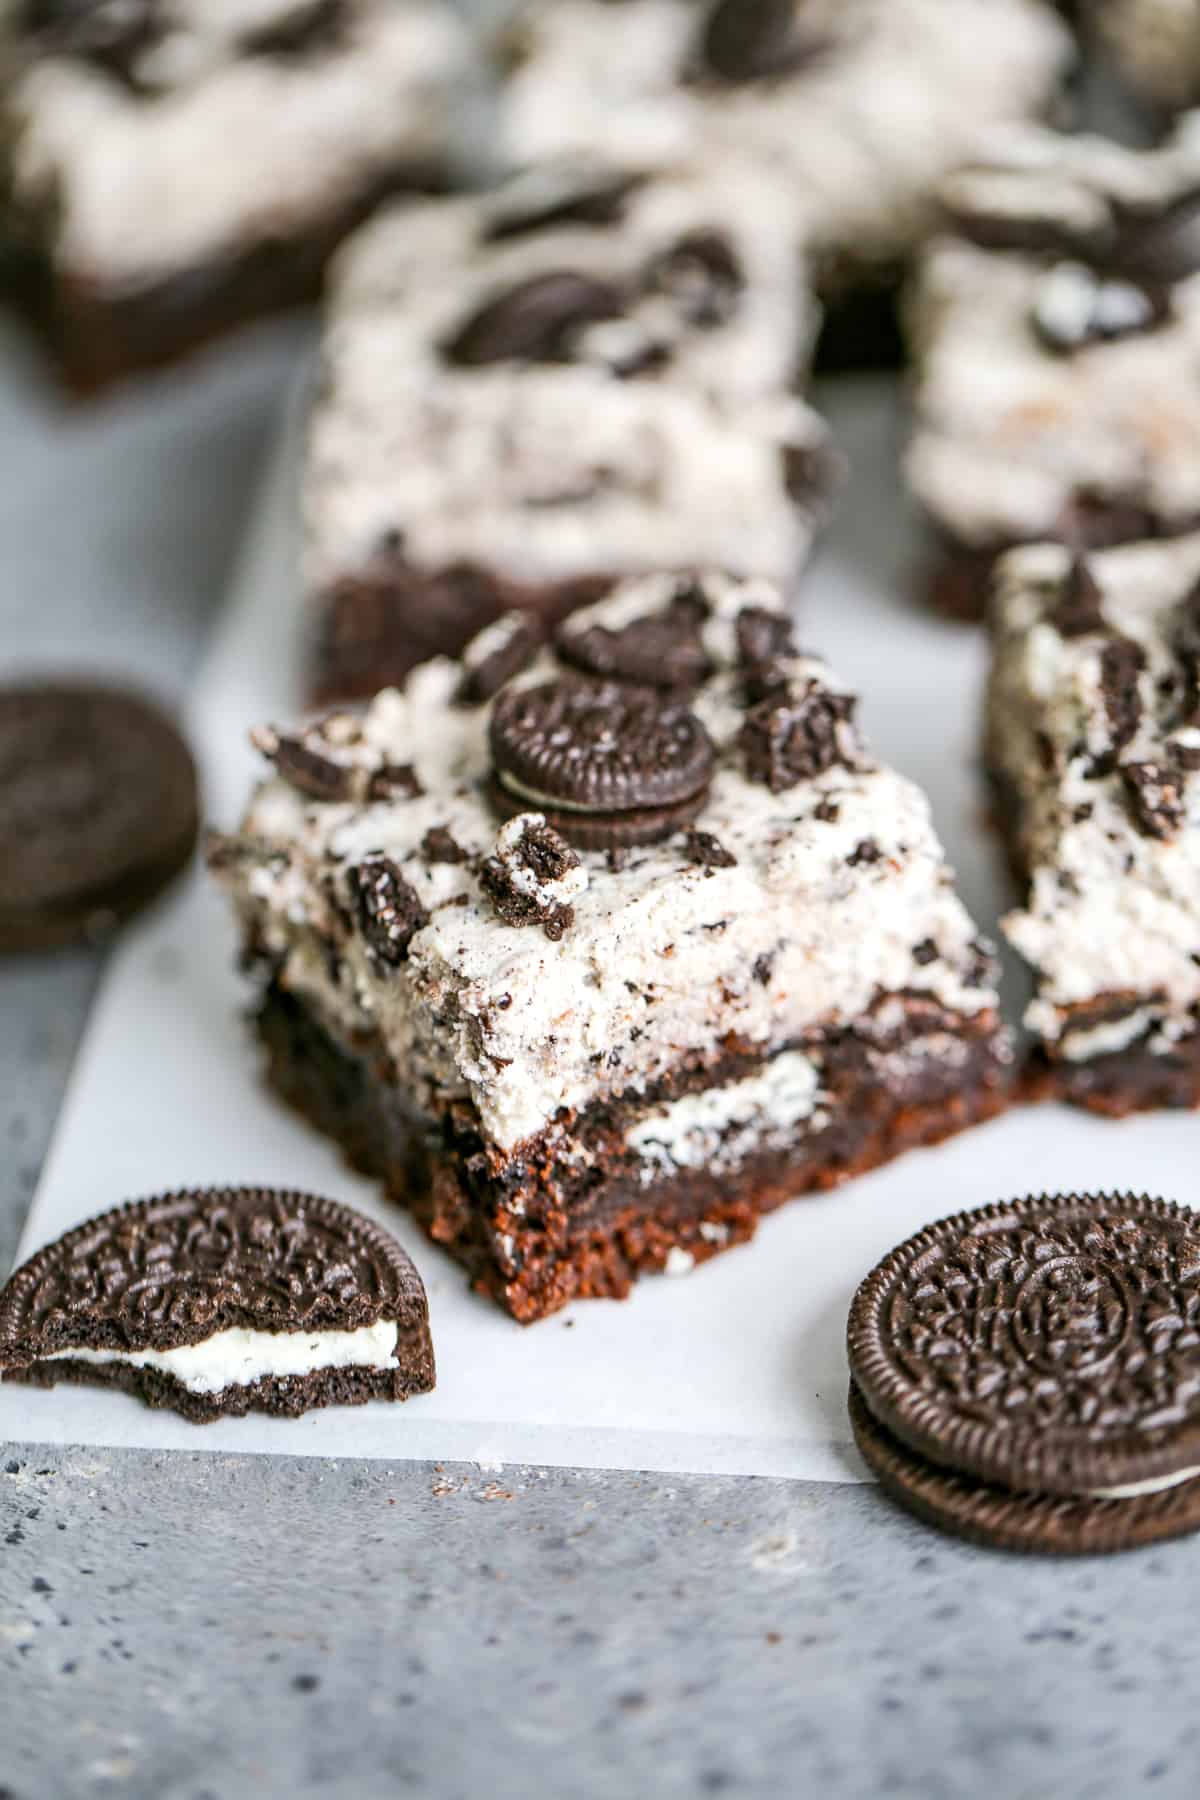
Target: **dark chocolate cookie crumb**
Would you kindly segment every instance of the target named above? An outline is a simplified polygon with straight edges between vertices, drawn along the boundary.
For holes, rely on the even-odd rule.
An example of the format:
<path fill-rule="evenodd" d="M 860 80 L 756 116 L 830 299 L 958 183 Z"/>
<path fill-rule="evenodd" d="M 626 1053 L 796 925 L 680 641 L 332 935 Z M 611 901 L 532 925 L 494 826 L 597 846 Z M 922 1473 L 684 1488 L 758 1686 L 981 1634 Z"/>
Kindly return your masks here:
<path fill-rule="evenodd" d="M 664 608 L 616 629 L 599 624 L 573 629 L 569 620 L 557 633 L 556 648 L 564 661 L 586 673 L 606 679 L 625 680 L 666 690 L 687 690 L 700 686 L 712 672 L 712 665 L 700 639 L 700 627 L 709 610 L 695 582 L 685 582 Z"/>
<path fill-rule="evenodd" d="M 691 829 L 685 837 L 685 850 L 690 861 L 710 869 L 736 866 L 738 860 L 713 834 Z"/>
<path fill-rule="evenodd" d="M 493 698 L 505 684 L 529 665 L 543 641 L 541 630 L 535 620 L 525 615 L 509 615 L 507 634 L 494 650 L 477 662 L 472 662 L 470 646 L 464 657 L 464 673 L 457 698 L 464 704 L 479 705 Z"/>
<path fill-rule="evenodd" d="M 878 843 L 872 837 L 860 841 L 847 858 L 848 865 L 853 867 L 874 865 L 883 859 L 884 853 Z"/>
<path fill-rule="evenodd" d="M 397 967 L 407 959 L 410 942 L 415 933 L 427 923 L 428 917 L 416 892 L 393 861 L 382 853 L 371 853 L 347 872 L 347 882 L 356 908 L 359 925 L 372 957 L 379 966 Z"/>
<path fill-rule="evenodd" d="M 1051 622 L 1063 637 L 1071 638 L 1108 629 L 1102 609 L 1102 593 L 1085 558 L 1077 555 L 1072 562 L 1050 617 Z"/>
<path fill-rule="evenodd" d="M 421 844 L 421 853 L 425 860 L 431 864 L 460 864 L 469 861 L 469 853 L 460 846 L 446 827 L 433 827 L 425 835 Z"/>
<path fill-rule="evenodd" d="M 505 360 L 559 360 L 565 353 L 570 336 L 589 324 L 621 315 L 626 298 L 615 284 L 567 269 L 541 273 L 494 297 L 468 318 L 443 348 L 445 359 L 455 366 L 477 367 Z"/>
<path fill-rule="evenodd" d="M 527 178 L 510 184 L 489 213 L 482 234 L 482 242 L 493 243 L 567 225 L 604 226 L 618 223 L 624 212 L 626 200 L 641 178 L 635 174 L 575 164 L 531 170 Z"/>
<path fill-rule="evenodd" d="M 840 804 L 835 800 L 827 797 L 820 800 L 813 810 L 813 817 L 820 822 L 829 823 L 837 823 L 840 817 Z"/>
<path fill-rule="evenodd" d="M 297 5 L 282 16 L 243 37 L 240 46 L 245 54 L 286 59 L 303 57 L 332 49 L 343 39 L 349 20 L 348 0 L 306 0 L 305 4 Z"/>
<path fill-rule="evenodd" d="M 653 261 L 646 273 L 646 284 L 650 290 L 668 295 L 688 323 L 701 329 L 718 328 L 734 315 L 744 283 L 744 273 L 732 245 L 724 235 L 712 230 L 691 231 Z"/>
<path fill-rule="evenodd" d="M 701 35 L 700 62 L 705 73 L 723 82 L 736 83 L 766 80 L 786 74 L 826 53 L 833 41 L 827 33 L 805 32 L 795 0 L 716 0 L 709 7 Z"/>
<path fill-rule="evenodd" d="M 786 615 L 763 607 L 750 606 L 740 609 L 735 624 L 737 651 L 740 667 L 754 670 L 779 658 L 797 654 L 791 621 Z"/>
<path fill-rule="evenodd" d="M 1138 678 L 1146 660 L 1142 648 L 1130 638 L 1118 636 L 1106 645 L 1101 654 L 1101 690 L 1111 734 L 1112 749 L 1115 753 L 1124 747 L 1136 733 L 1142 712 Z"/>
<path fill-rule="evenodd" d="M 372 801 L 419 798 L 425 791 L 412 764 L 385 764 L 371 773 L 367 786 L 367 797 Z"/>
<path fill-rule="evenodd" d="M 322 743 L 319 728 L 306 733 L 303 738 L 278 732 L 271 728 L 258 728 L 251 732 L 251 742 L 274 766 L 281 779 L 309 797 L 328 804 L 348 801 L 354 793 L 355 764 L 347 759 L 338 760 Z"/>
<path fill-rule="evenodd" d="M 749 778 L 761 782 L 775 794 L 838 765 L 849 766 L 845 736 L 856 706 L 854 696 L 835 693 L 813 678 L 800 687 L 795 685 L 769 695 L 749 711 L 739 736 Z"/>
<path fill-rule="evenodd" d="M 775 959 L 774 953 L 762 953 L 754 961 L 751 972 L 755 982 L 764 987 L 769 985 L 772 977 Z"/>
<path fill-rule="evenodd" d="M 1186 809 L 1184 791 L 1186 773 L 1173 758 L 1125 763 L 1119 768 L 1133 819 L 1141 834 L 1167 841 L 1175 835 L 1183 821 Z"/>
<path fill-rule="evenodd" d="M 920 966 L 927 966 L 938 959 L 939 953 L 936 943 L 932 939 L 926 938 L 915 945 L 912 952 L 914 961 Z"/>
<path fill-rule="evenodd" d="M 568 876 L 581 868 L 581 859 L 560 834 L 538 817 L 520 814 L 501 830 L 496 854 L 486 859 L 480 869 L 480 883 L 503 923 L 516 927 L 540 925 L 548 938 L 557 942 L 574 922 L 574 907 L 554 889 L 563 889 Z"/>

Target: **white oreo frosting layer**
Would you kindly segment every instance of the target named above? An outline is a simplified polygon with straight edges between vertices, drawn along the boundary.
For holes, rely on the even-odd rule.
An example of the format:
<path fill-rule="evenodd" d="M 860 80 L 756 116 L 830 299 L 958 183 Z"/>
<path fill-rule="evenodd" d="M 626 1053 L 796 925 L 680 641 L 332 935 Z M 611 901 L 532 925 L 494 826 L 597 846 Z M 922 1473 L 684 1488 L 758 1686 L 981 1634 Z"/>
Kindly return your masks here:
<path fill-rule="evenodd" d="M 365 569 L 399 543 L 408 566 L 431 572 L 464 560 L 516 582 L 550 583 L 575 577 L 709 563 L 793 579 L 811 544 L 817 498 L 789 494 L 788 465 L 825 445 L 824 426 L 793 392 L 806 368 L 817 315 L 805 285 L 800 232 L 771 176 L 732 160 L 631 186 L 604 223 L 568 222 L 514 229 L 557 195 L 591 192 L 596 168 L 562 165 L 489 196 L 394 208 L 361 231 L 339 257 L 332 282 L 323 352 L 323 386 L 311 424 L 304 492 L 307 585 L 314 590 Z M 455 361 L 446 348 L 487 308 L 556 277 L 621 296 L 620 315 L 572 328 L 548 351 Z M 704 258 L 730 272 L 703 304 Z"/>
<path fill-rule="evenodd" d="M 396 1322 L 382 1319 L 373 1325 L 353 1330 L 274 1332 L 245 1328 L 230 1328 L 198 1343 L 165 1350 L 118 1351 L 67 1347 L 38 1359 L 41 1363 L 67 1360 L 102 1365 L 122 1364 L 163 1374 L 196 1395 L 215 1395 L 231 1387 L 251 1385 L 259 1381 L 349 1369 L 383 1370 L 395 1366 L 398 1329 Z"/>
<path fill-rule="evenodd" d="M 1124 211 L 1150 217 L 1200 187 L 1200 115 L 1190 115 L 1168 145 L 1141 153 L 1092 136 L 1069 137 L 1030 126 L 1000 134 L 974 164 L 946 181 L 942 199 L 963 221 L 964 232 L 1063 234 L 1064 249 L 987 248 L 966 236 L 941 236 L 928 250 L 908 298 L 907 317 L 917 376 L 914 393 L 915 429 L 907 460 L 909 484 L 935 522 L 957 542 L 980 549 L 1070 535 L 1073 507 L 1139 509 L 1167 530 L 1189 527 L 1200 515 L 1200 388 L 1180 374 L 1200 362 L 1200 275 L 1179 279 L 1169 289 L 1167 316 L 1148 329 L 1084 338 L 1087 317 L 1099 305 L 1117 330 L 1144 299 L 1136 287 L 1113 281 L 1099 294 L 1084 251 L 1073 256 L 1069 242 L 1109 242 Z M 1056 339 L 1079 337 L 1078 348 L 1053 347 L 1044 337 L 1047 326 Z"/>
<path fill-rule="evenodd" d="M 702 32 L 713 6 L 690 0 L 524 0 L 508 37 L 514 68 L 504 97 L 501 149 L 518 166 L 565 152 L 588 151 L 638 167 L 676 165 L 698 152 L 750 152 L 785 174 L 814 241 L 862 262 L 904 254 L 927 223 L 930 194 L 941 176 L 964 158 L 982 127 L 1041 111 L 1073 54 L 1066 30 L 1038 0 L 874 0 L 797 0 L 797 37 L 813 51 L 766 80 L 715 80 L 699 58 Z"/>
<path fill-rule="evenodd" d="M 1065 633 L 1055 618 L 1071 563 L 1067 551 L 1048 544 L 1010 552 L 999 564 L 994 609 L 994 650 L 988 697 L 987 755 L 1016 803 L 1019 852 L 1032 877 L 1026 903 L 1004 921 L 1005 934 L 1035 969 L 1039 988 L 1026 1023 L 1061 1056 L 1079 1061 L 1145 1040 L 1152 1051 L 1165 1051 L 1194 1030 L 1200 998 L 1200 777 L 1190 765 L 1200 762 L 1200 730 L 1191 722 L 1198 639 L 1190 604 L 1200 577 L 1200 535 L 1163 543 L 1141 544 L 1089 557 L 1086 565 L 1100 592 L 1101 628 Z"/>
<path fill-rule="evenodd" d="M 954 887 L 920 790 L 855 747 L 834 765 L 776 792 L 750 777 L 738 740 L 746 709 L 734 625 L 748 606 L 783 616 L 769 585 L 708 574 L 698 584 L 708 611 L 701 633 L 714 670 L 691 702 L 716 747 L 715 772 L 693 829 L 717 840 L 721 854 L 698 862 L 683 830 L 612 863 L 605 852 L 580 851 L 582 878 L 544 893 L 546 904 L 568 902 L 572 917 L 559 936 L 502 921 L 478 871 L 505 837 L 488 802 L 490 707 L 458 703 L 462 667 L 440 659 L 417 669 L 403 690 L 379 694 L 362 721 L 327 725 L 323 734 L 361 793 L 379 766 L 413 766 L 421 792 L 382 801 L 315 803 L 283 779 L 269 779 L 253 797 L 238 836 L 217 846 L 213 865 L 235 899 L 249 942 L 282 987 L 298 995 L 340 1041 L 383 1046 L 397 1085 L 420 1114 L 435 1120 L 455 1101 L 470 1101 L 487 1144 L 507 1154 L 563 1116 L 597 1103 L 648 1095 L 630 1147 L 651 1163 L 689 1163 L 698 1147 L 745 1131 L 786 1131 L 822 1113 L 821 1070 L 795 1048 L 810 1035 L 852 1027 L 878 1043 L 882 1079 L 908 996 L 925 1002 L 932 1017 L 915 1055 L 956 1067 L 965 1030 L 996 1006 L 991 969 Z M 399 960 L 380 961 L 351 902 L 358 866 L 374 853 L 390 858 L 424 915 Z M 640 578 L 571 623 L 620 625 L 663 609 L 680 588 L 677 576 Z M 714 1093 L 653 1105 L 655 1085 L 687 1068 L 718 1067 L 735 1043 L 752 1076 Z M 821 661 L 796 654 L 780 665 L 796 686 L 842 692 Z M 546 652 L 517 680 L 534 683 L 564 672 Z M 430 849 L 429 832 L 450 832 L 456 861 Z M 410 792 L 407 770 L 390 784 Z"/>
<path fill-rule="evenodd" d="M 147 284 L 189 266 L 320 227 L 325 217 L 381 179 L 448 166 L 456 99 L 472 68 L 469 39 L 453 8 L 438 0 L 345 0 L 327 40 L 293 52 L 253 53 L 246 44 L 313 8 L 304 0 L 162 0 L 163 29 L 133 60 L 134 86 L 80 55 L 39 55 L 14 86 L 3 107 L 12 122 L 14 199 L 30 214 L 52 205 L 54 260 L 63 271 L 104 288 Z"/>

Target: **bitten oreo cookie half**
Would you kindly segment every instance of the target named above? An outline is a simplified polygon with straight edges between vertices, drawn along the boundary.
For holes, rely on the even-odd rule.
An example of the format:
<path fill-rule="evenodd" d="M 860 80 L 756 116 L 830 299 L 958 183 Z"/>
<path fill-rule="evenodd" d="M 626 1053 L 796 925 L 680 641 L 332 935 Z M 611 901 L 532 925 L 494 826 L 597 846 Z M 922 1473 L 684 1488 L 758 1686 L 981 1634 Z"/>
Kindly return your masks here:
<path fill-rule="evenodd" d="M 492 785 L 494 802 L 506 813 L 537 810 L 571 843 L 590 849 L 619 848 L 661 840 L 692 820 L 704 802 L 714 762 L 714 747 L 702 723 L 684 703 L 649 687 L 570 676 L 527 687 L 509 687 L 496 700 L 490 724 L 490 742 L 496 778 Z"/>
<path fill-rule="evenodd" d="M 1200 1528 L 1200 1215 L 1165 1201 L 1143 1197 L 1069 1195 L 1025 1199 L 958 1215 L 920 1232 L 882 1261 L 860 1286 L 850 1309 L 847 1345 L 852 1381 L 849 1411 L 858 1446 L 886 1489 L 913 1512 L 951 1531 L 996 1547 L 1065 1554 L 1127 1549 Z"/>
<path fill-rule="evenodd" d="M 410 1257 L 383 1229 L 346 1206 L 304 1193 L 257 1188 L 226 1188 L 178 1192 L 120 1207 L 85 1223 L 39 1252 L 15 1272 L 0 1295 L 0 1369 L 6 1378 L 50 1386 L 61 1380 L 121 1387 L 155 1407 L 170 1407 L 196 1423 L 256 1411 L 294 1417 L 314 1407 L 406 1398 L 433 1389 L 435 1373 L 425 1291 Z"/>
<path fill-rule="evenodd" d="M 98 935 L 149 902 L 188 862 L 197 839 L 198 811 L 196 771 L 186 744 L 167 719 L 139 697 L 98 687 L 66 684 L 0 688 L 0 951 L 42 949 Z"/>

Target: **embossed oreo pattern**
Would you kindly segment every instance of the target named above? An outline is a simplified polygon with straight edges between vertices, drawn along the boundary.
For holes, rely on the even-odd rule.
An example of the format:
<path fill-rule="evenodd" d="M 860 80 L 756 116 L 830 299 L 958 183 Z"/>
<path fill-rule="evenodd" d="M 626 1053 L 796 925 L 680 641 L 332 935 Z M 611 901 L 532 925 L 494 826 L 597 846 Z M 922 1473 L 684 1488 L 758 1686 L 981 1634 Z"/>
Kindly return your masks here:
<path fill-rule="evenodd" d="M 932 1461 L 1020 1492 L 1072 1495 L 1168 1475 L 1200 1463 L 1200 1217 L 1165 1201 L 1127 1196 L 1091 1198 L 1072 1195 L 1029 1199 L 958 1215 L 918 1234 L 884 1260 L 860 1287 L 849 1314 L 848 1353 L 853 1374 L 873 1415 L 903 1442 Z"/>
<path fill-rule="evenodd" d="M 67 1346 L 123 1350 L 162 1349 L 197 1343 L 234 1326 L 270 1331 L 355 1330 L 394 1316 L 402 1324 L 424 1323 L 427 1305 L 419 1275 L 405 1252 L 384 1230 L 351 1209 L 319 1197 L 288 1191 L 246 1188 L 179 1192 L 127 1205 L 95 1218 L 48 1246 L 19 1268 L 0 1295 L 0 1368 L 20 1367 Z"/>

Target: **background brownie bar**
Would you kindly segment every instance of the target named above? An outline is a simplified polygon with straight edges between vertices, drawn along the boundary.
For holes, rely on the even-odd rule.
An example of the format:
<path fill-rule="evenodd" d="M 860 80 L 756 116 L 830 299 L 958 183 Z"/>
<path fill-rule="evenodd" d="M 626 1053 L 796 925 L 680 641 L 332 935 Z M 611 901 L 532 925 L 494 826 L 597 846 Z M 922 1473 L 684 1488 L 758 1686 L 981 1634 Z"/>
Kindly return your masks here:
<path fill-rule="evenodd" d="M 1039 1086 L 1097 1111 L 1119 1114 L 1150 1106 L 1192 1106 L 1200 1100 L 1200 758 L 1200 535 L 1168 543 L 1129 546 L 1077 561 L 1059 545 L 1014 550 L 998 567 L 987 722 L 987 755 L 1012 856 L 1028 887 L 1024 905 L 1005 920 L 1005 933 L 1034 969 L 1038 988 L 1025 1020 L 1038 1041 Z"/>
<path fill-rule="evenodd" d="M 806 370 L 817 316 L 805 283 L 801 241 L 777 182 L 734 159 L 650 179 L 580 161 L 555 164 L 486 196 L 394 209 L 363 230 L 338 260 L 328 307 L 322 387 L 311 425 L 305 485 L 306 581 L 317 621 L 316 680 L 321 697 L 373 692 L 434 652 L 457 653 L 472 635 L 503 612 L 522 607 L 550 622 L 601 593 L 615 574 L 713 563 L 790 582 L 803 566 L 826 495 L 825 427 L 794 393 Z"/>
<path fill-rule="evenodd" d="M 325 262 L 338 243 L 385 195 L 403 187 L 445 184 L 457 98 L 471 66 L 468 38 L 453 9 L 434 0 L 229 0 L 136 0 L 135 5 L 81 6 L 26 0 L 16 10 L 20 72 L 0 101 L 0 141 L 5 142 L 11 215 L 10 256 L 41 272 L 28 297 L 74 385 L 85 390 L 166 361 L 245 320 L 315 296 Z"/>
<path fill-rule="evenodd" d="M 1073 55 L 1070 36 L 1040 0 L 819 0 L 750 5 L 740 0 L 636 0 L 525 0 L 504 43 L 510 71 L 503 112 L 502 151 L 517 166 L 566 151 L 592 150 L 636 167 L 674 165 L 698 151 L 751 153 L 786 175 L 791 187 L 790 209 L 801 214 L 817 252 L 822 298 L 843 301 L 852 293 L 893 290 L 897 268 L 929 227 L 932 193 L 942 176 L 962 160 L 982 127 L 1044 111 Z M 860 328 L 845 360 L 873 360 L 886 309 L 860 307 L 844 323 Z"/>
<path fill-rule="evenodd" d="M 997 1112 L 1005 1098 L 1011 1049 L 996 1012 L 992 958 L 956 895 L 920 791 L 869 756 L 853 725 L 854 701 L 818 659 L 795 651 L 778 597 L 766 583 L 666 575 L 632 580 L 560 629 L 555 651 L 535 651 L 515 618 L 462 664 L 437 660 L 414 672 L 403 692 L 383 692 L 361 720 L 344 713 L 298 734 L 267 730 L 257 740 L 275 765 L 235 836 L 213 844 L 212 866 L 233 897 L 265 997 L 259 1021 L 276 1087 L 386 1184 L 496 1301 L 522 1321 L 542 1317 L 575 1296 L 622 1296 L 641 1271 L 684 1269 L 751 1235 L 760 1213 Z"/>
<path fill-rule="evenodd" d="M 1092 0 L 1083 18 L 1099 46 L 1105 51 L 1112 67 L 1135 95 L 1149 104 L 1157 115 L 1170 115 L 1200 100 L 1200 0 Z"/>
<path fill-rule="evenodd" d="M 1097 137 L 1065 137 L 1030 126 L 997 139 L 992 153 L 950 179 L 942 189 L 948 230 L 929 249 L 911 293 L 908 321 L 916 372 L 914 434 L 907 461 L 908 480 L 936 529 L 939 546 L 931 596 L 942 609 L 966 617 L 982 616 L 994 557 L 1013 544 L 1055 539 L 1086 549 L 1180 533 L 1200 521 L 1200 388 L 1185 375 L 1200 355 L 1200 233 L 1194 220 L 1200 188 L 1200 115 L 1189 115 L 1170 144 L 1154 152 L 1132 151 Z"/>

